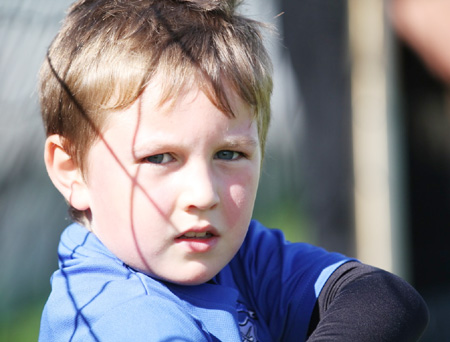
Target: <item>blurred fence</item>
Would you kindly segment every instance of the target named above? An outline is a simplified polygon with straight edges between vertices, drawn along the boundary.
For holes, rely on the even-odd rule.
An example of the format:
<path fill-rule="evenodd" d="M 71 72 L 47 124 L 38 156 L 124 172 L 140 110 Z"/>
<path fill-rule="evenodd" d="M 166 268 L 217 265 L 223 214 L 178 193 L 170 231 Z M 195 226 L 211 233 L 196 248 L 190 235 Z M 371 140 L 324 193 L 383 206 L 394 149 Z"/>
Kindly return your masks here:
<path fill-rule="evenodd" d="M 36 91 L 37 75 L 39 67 L 44 58 L 46 49 L 55 33 L 63 14 L 63 10 L 70 1 L 54 0 L 12 1 L 0 0 L 0 255 L 1 265 L 0 288 L 0 314 L 4 315 L 22 302 L 49 292 L 49 276 L 56 266 L 56 245 L 59 233 L 63 226 L 66 213 L 66 208 L 60 197 L 50 185 L 43 163 L 43 148 L 44 134 L 40 118 Z"/>

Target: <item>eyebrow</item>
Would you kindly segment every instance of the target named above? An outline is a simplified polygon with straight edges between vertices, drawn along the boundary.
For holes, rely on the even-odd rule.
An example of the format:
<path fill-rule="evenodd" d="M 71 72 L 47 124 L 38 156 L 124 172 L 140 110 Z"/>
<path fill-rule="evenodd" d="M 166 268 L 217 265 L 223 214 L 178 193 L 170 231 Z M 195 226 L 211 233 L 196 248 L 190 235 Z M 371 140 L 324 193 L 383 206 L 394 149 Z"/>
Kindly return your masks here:
<path fill-rule="evenodd" d="M 253 148 L 254 148 L 258 147 L 259 143 L 256 139 L 250 137 L 244 136 L 239 136 L 237 137 L 225 138 L 223 144 L 232 148 L 237 147 L 247 146 Z"/>

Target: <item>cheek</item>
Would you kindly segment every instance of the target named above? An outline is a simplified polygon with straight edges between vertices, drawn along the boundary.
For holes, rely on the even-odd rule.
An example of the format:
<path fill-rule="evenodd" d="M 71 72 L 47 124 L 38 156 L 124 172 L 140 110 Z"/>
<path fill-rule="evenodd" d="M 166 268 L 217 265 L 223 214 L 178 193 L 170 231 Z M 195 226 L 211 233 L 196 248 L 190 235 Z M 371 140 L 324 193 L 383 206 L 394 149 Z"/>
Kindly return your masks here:
<path fill-rule="evenodd" d="M 132 186 L 130 209 L 135 220 L 140 221 L 152 221 L 156 220 L 170 223 L 170 218 L 175 208 L 177 195 L 178 194 L 176 185 L 172 180 L 156 178 L 142 170 L 137 176 Z"/>
<path fill-rule="evenodd" d="M 173 193 L 166 188 L 157 186 L 146 186 L 146 184 L 141 183 L 134 186 L 134 193 L 132 197 L 132 202 L 131 209 L 134 213 L 144 217 L 148 216 L 157 217 L 161 217 L 167 219 L 173 209 L 173 205 L 174 201 L 172 197 Z"/>
<path fill-rule="evenodd" d="M 238 210 L 241 210 L 246 208 L 250 205 L 252 197 L 252 191 L 247 187 L 248 186 L 235 184 L 230 187 L 229 196 L 230 200 L 235 208 Z"/>
<path fill-rule="evenodd" d="M 243 220 L 247 224 L 251 217 L 255 200 L 257 189 L 258 179 L 257 175 L 250 174 L 248 175 L 241 175 L 238 179 L 239 181 L 229 185 L 228 190 L 227 197 L 225 201 L 228 213 L 227 214 L 227 218 L 232 222 L 228 222 L 232 225 L 236 224 Z"/>

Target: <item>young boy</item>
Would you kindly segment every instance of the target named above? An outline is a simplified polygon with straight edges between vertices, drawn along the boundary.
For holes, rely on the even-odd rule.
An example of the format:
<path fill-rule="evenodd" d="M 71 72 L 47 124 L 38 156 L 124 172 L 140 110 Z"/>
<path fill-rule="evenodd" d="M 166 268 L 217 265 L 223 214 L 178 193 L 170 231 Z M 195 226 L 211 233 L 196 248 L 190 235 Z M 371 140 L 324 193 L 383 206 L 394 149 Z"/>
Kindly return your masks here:
<path fill-rule="evenodd" d="M 365 266 L 344 256 L 301 243 L 292 244 L 285 241 L 280 231 L 267 229 L 251 219 L 270 116 L 271 64 L 262 43 L 259 24 L 235 13 L 236 1 L 168 0 L 79 0 L 71 7 L 60 31 L 51 46 L 41 72 L 41 106 L 46 129 L 45 160 L 50 178 L 69 204 L 74 222 L 63 232 L 58 252 L 60 269 L 52 275 L 52 291 L 42 315 L 40 341 L 298 341 L 306 340 L 363 341 L 412 341 L 419 337 L 427 321 L 426 307 L 419 295 L 407 284 L 391 274 Z"/>

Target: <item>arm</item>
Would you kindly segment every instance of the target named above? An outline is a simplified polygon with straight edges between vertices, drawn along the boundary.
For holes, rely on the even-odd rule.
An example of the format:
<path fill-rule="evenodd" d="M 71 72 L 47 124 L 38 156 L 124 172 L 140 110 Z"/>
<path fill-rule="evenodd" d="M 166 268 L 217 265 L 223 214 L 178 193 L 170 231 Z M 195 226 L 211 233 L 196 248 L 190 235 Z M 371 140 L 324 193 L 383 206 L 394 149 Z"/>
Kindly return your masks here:
<path fill-rule="evenodd" d="M 318 299 L 311 321 L 309 342 L 330 341 L 417 341 L 426 327 L 428 320 L 428 311 L 425 303 L 419 294 L 405 281 L 394 275 L 382 270 L 356 262 L 350 262 L 339 267 L 327 281 Z"/>
<path fill-rule="evenodd" d="M 286 241 L 281 230 L 268 229 L 253 220 L 242 248 L 229 265 L 230 276 L 225 277 L 223 271 L 219 280 L 221 284 L 237 288 L 241 295 L 247 308 L 255 311 L 257 315 L 257 330 L 259 339 L 263 336 L 274 341 L 302 341 L 306 340 L 311 314 L 320 292 L 329 276 L 345 262 L 350 259 L 338 253 L 331 253 L 312 245 L 304 243 L 291 243 Z"/>

